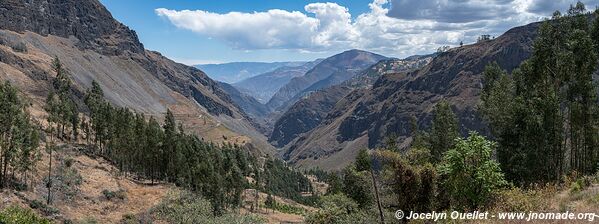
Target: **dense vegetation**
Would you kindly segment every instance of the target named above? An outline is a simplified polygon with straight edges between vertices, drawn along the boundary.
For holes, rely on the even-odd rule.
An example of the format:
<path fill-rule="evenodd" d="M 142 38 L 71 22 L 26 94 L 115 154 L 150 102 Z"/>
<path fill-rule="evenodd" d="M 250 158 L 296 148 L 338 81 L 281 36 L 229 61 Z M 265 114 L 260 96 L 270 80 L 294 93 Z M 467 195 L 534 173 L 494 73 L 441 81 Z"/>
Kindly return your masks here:
<path fill-rule="evenodd" d="M 8 81 L 0 85 L 0 188 L 6 187 L 10 183 L 14 183 L 13 178 L 20 177 L 22 182 L 26 182 L 27 175 L 31 170 L 34 163 L 38 160 L 39 132 L 39 127 L 32 119 L 27 109 L 28 103 Z"/>
<path fill-rule="evenodd" d="M 320 211 L 310 214 L 307 219 L 307 223 L 345 223 L 349 221 L 361 223 L 394 220 L 393 212 L 397 210 L 421 212 L 452 210 L 469 211 L 496 206 L 504 210 L 546 208 L 536 198 L 548 196 L 545 192 L 555 192 L 555 190 L 534 190 L 534 186 L 558 185 L 572 182 L 572 192 L 578 192 L 590 183 L 589 179 L 581 176 L 596 174 L 599 163 L 599 111 L 596 87 L 591 76 L 597 71 L 599 47 L 599 9 L 595 14 L 593 23 L 589 24 L 589 17 L 583 4 L 579 2 L 564 15 L 556 12 L 552 20 L 543 23 L 533 47 L 533 56 L 509 75 L 494 62 L 485 69 L 483 90 L 480 111 L 487 120 L 491 131 L 490 140 L 473 131 L 465 138 L 459 138 L 457 120 L 449 104 L 441 100 L 434 109 L 431 128 L 428 132 L 419 130 L 414 120 L 412 127 L 412 145 L 406 152 L 400 152 L 393 136 L 389 137 L 384 148 L 359 152 L 354 164 L 337 174 L 330 174 L 328 196 L 323 197 Z"/>
<path fill-rule="evenodd" d="M 540 27 L 538 37 L 533 46 L 533 56 L 509 75 L 495 64 L 490 64 L 484 72 L 485 81 L 481 107 L 490 124 L 492 132 L 499 144 L 498 159 L 508 179 L 519 185 L 523 185 L 553 181 L 560 181 L 564 175 L 574 172 L 587 175 L 595 172 L 599 161 L 599 114 L 597 100 L 597 89 L 591 77 L 597 68 L 597 51 L 599 44 L 592 36 L 597 34 L 598 21 L 595 19 L 594 25 L 590 26 L 585 7 L 581 2 L 570 9 L 566 15 L 555 12 L 552 22 L 546 22 Z"/>

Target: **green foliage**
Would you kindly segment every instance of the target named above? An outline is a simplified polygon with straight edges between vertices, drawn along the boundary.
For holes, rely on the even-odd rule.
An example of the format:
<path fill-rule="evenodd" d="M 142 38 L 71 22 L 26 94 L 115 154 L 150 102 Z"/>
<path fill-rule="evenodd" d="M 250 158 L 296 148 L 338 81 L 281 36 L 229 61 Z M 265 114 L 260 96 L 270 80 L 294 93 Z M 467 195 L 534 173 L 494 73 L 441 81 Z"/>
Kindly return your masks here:
<path fill-rule="evenodd" d="M 457 119 L 450 106 L 448 102 L 444 101 L 440 101 L 435 107 L 433 114 L 433 120 L 430 133 L 429 139 L 433 161 L 437 162 L 441 160 L 443 153 L 453 146 L 453 142 L 459 135 L 458 130 Z"/>
<path fill-rule="evenodd" d="M 458 139 L 455 146 L 445 154 L 442 163 L 438 166 L 439 174 L 443 177 L 442 184 L 444 188 L 448 190 L 452 207 L 466 210 L 479 208 L 487 203 L 495 191 L 507 185 L 498 163 L 492 159 L 492 153 L 495 147 L 495 143 L 487 140 L 475 132 L 471 132 L 467 139 Z"/>
<path fill-rule="evenodd" d="M 252 215 L 241 215 L 230 213 L 226 213 L 219 216 L 214 216 L 212 210 L 211 203 L 190 192 L 181 192 L 179 193 L 171 192 L 160 204 L 153 208 L 151 212 L 157 219 L 166 221 L 170 223 L 192 224 L 199 223 L 204 223 L 208 224 L 212 223 L 216 224 L 223 223 L 236 223 L 241 224 L 248 223 L 263 223 L 266 221 Z"/>
<path fill-rule="evenodd" d="M 304 215 L 305 211 L 303 208 L 290 205 L 286 204 L 278 203 L 277 202 L 274 197 L 270 194 L 268 194 L 264 204 L 266 208 L 269 208 L 283 213 L 290 214 Z"/>
<path fill-rule="evenodd" d="M 126 195 L 126 191 L 122 189 L 119 189 L 115 191 L 107 190 L 109 189 L 104 189 L 102 192 L 103 196 L 108 200 L 117 199 L 121 200 L 125 200 L 127 196 Z"/>
<path fill-rule="evenodd" d="M 294 170 L 286 165 L 283 161 L 276 159 L 269 159 L 265 161 L 263 179 L 264 177 L 264 187 L 266 191 L 276 195 L 291 199 L 300 203 L 312 205 L 315 203 L 315 198 L 308 198 L 301 195 L 302 192 L 313 192 L 313 190 L 310 181 L 300 172 Z"/>
<path fill-rule="evenodd" d="M 27 109 L 28 103 L 23 100 L 19 95 L 17 91 L 8 81 L 0 85 L 0 178 L 0 188 L 7 186 L 9 182 L 9 177 L 19 174 L 23 175 L 31 171 L 35 163 L 39 158 L 39 134 L 37 125 L 35 125 Z"/>
<path fill-rule="evenodd" d="M 0 212 L 0 223 L 13 224 L 50 224 L 51 222 L 50 220 L 43 218 L 36 214 L 31 210 L 15 206 L 11 206 L 6 208 Z"/>
<path fill-rule="evenodd" d="M 58 209 L 38 200 L 33 200 L 29 202 L 29 204 L 30 208 L 34 209 L 38 209 L 40 211 L 44 214 L 48 216 L 56 214 L 59 212 Z"/>
<path fill-rule="evenodd" d="M 305 221 L 310 224 L 333 224 L 340 223 L 338 224 L 353 223 L 377 223 L 378 221 L 373 214 L 377 214 L 366 210 L 360 209 L 360 206 L 356 202 L 342 194 L 333 194 L 335 195 L 324 196 L 322 199 L 322 203 L 318 211 L 308 214 Z"/>
<path fill-rule="evenodd" d="M 597 89 L 591 77 L 597 66 L 598 37 L 597 24 L 589 24 L 584 5 L 579 2 L 564 16 L 555 12 L 552 22 L 547 21 L 539 27 L 538 36 L 533 46 L 533 55 L 512 73 L 511 77 L 496 64 L 486 67 L 481 109 L 491 127 L 491 131 L 499 144 L 497 156 L 508 179 L 519 185 L 560 180 L 564 174 L 573 171 L 583 174 L 592 174 L 596 168 L 599 151 L 599 126 L 597 102 Z"/>
<path fill-rule="evenodd" d="M 363 149 L 359 151 L 357 156 L 355 160 L 356 170 L 357 171 L 359 172 L 364 171 L 370 171 L 371 167 L 372 160 L 366 149 Z"/>
<path fill-rule="evenodd" d="M 372 190 L 372 183 L 369 171 L 364 171 L 358 172 L 353 165 L 344 169 L 343 174 L 343 187 L 342 192 L 349 197 L 358 203 L 362 207 L 367 207 L 373 205 L 374 198 L 374 194 Z"/>

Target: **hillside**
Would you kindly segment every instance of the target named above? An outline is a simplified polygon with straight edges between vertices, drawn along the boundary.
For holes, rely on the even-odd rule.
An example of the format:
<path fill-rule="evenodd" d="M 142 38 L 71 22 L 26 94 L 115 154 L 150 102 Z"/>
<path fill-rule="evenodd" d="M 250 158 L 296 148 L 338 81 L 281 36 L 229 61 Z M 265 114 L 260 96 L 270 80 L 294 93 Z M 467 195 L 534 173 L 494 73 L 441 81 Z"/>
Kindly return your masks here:
<path fill-rule="evenodd" d="M 432 60 L 434 56 L 413 57 L 404 59 L 395 59 L 383 60 L 353 76 L 339 84 L 324 88 L 313 92 L 302 98 L 292 106 L 278 119 L 270 136 L 269 141 L 276 146 L 282 148 L 294 139 L 318 126 L 324 119 L 332 108 L 334 108 L 337 102 L 353 90 L 357 89 L 370 88 L 377 79 L 384 74 L 400 72 L 408 72 L 423 67 Z"/>
<path fill-rule="evenodd" d="M 302 167 L 320 167 L 326 169 L 340 169 L 349 163 L 349 158 L 354 158 L 359 149 L 368 147 L 372 148 L 380 145 L 384 138 L 391 133 L 395 133 L 399 136 L 398 140 L 404 148 L 411 141 L 408 137 L 410 132 L 410 117 L 416 116 L 420 127 L 428 127 L 431 118 L 430 113 L 437 102 L 442 99 L 448 100 L 458 116 L 462 135 L 468 130 L 486 131 L 479 117 L 474 112 L 477 105 L 481 88 L 481 72 L 488 63 L 495 61 L 503 68 L 510 71 L 516 67 L 531 54 L 531 48 L 539 23 L 535 23 L 511 29 L 496 39 L 451 49 L 438 55 L 425 67 L 415 72 L 383 75 L 369 90 L 358 90 L 341 100 L 322 122 L 319 126 L 287 146 L 284 157 L 297 166 Z"/>
<path fill-rule="evenodd" d="M 386 57 L 368 52 L 357 50 L 350 50 L 325 59 L 309 71 L 303 76 L 293 78 L 289 83 L 279 89 L 266 105 L 270 108 L 274 110 L 286 111 L 287 108 L 292 105 L 304 95 L 306 94 L 305 90 L 318 82 L 329 78 L 333 79 L 329 82 L 333 83 L 337 81 L 351 78 L 360 71 L 376 63 L 381 60 L 386 59 Z M 311 90 L 316 90 L 320 88 L 316 88 Z M 321 86 L 326 88 L 326 85 Z M 335 78 L 339 76 L 341 78 Z M 328 81 L 322 81 L 328 83 Z"/>
<path fill-rule="evenodd" d="M 59 58 L 74 82 L 74 88 L 80 98 L 95 79 L 105 91 L 107 99 L 118 106 L 126 107 L 157 117 L 162 117 L 166 110 L 170 109 L 187 124 L 205 124 L 203 125 L 186 125 L 189 130 L 215 141 L 224 141 L 224 139 L 239 139 L 238 143 L 251 142 L 267 151 L 272 149 L 261 134 L 248 122 L 247 116 L 216 83 L 201 71 L 195 68 L 176 63 L 164 57 L 159 53 L 146 50 L 138 39 L 136 33 L 114 19 L 108 11 L 97 0 L 74 1 L 25 2 L 12 0 L 0 2 L 1 15 L 0 30 L 0 79 L 12 81 L 33 100 L 34 106 L 39 108 L 49 89 L 52 76 L 50 63 L 53 58 Z M 25 46 L 22 50 L 16 51 L 14 46 Z"/>

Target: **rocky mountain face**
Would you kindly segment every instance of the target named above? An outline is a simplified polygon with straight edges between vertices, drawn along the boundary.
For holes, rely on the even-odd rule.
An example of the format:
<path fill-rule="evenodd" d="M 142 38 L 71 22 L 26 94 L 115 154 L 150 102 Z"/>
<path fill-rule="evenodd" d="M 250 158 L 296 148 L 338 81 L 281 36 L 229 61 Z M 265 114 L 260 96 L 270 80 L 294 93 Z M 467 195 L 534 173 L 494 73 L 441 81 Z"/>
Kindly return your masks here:
<path fill-rule="evenodd" d="M 327 87 L 332 84 L 351 78 L 360 71 L 376 63 L 381 60 L 386 59 L 386 57 L 365 51 L 355 50 L 350 50 L 325 59 L 304 75 L 302 76 L 293 78 L 289 83 L 279 89 L 277 93 L 272 97 L 266 105 L 273 110 L 277 110 L 284 111 L 302 97 L 310 91 L 312 91 Z M 310 87 L 316 84 L 318 87 Z M 324 81 L 320 84 L 316 83 Z"/>
<path fill-rule="evenodd" d="M 147 51 L 139 41 L 136 33 L 114 19 L 102 4 L 96 0 L 2 0 L 0 6 L 0 79 L 11 81 L 30 97 L 38 118 L 43 118 L 42 106 L 54 75 L 51 68 L 51 62 L 54 57 L 59 58 L 73 81 L 75 95 L 81 97 L 93 80 L 97 81 L 103 89 L 107 99 L 118 106 L 127 107 L 157 117 L 162 117 L 167 109 L 171 109 L 190 132 L 195 132 L 208 139 L 216 141 L 238 141 L 238 143 L 252 143 L 268 150 L 272 149 L 261 134 L 248 122 L 247 116 L 233 101 L 220 85 L 198 69 L 173 62 L 157 52 Z"/>
<path fill-rule="evenodd" d="M 384 75 L 375 82 L 371 89 L 359 89 L 352 92 L 339 101 L 316 128 L 294 140 L 286 148 L 283 157 L 291 163 L 301 167 L 320 167 L 326 169 L 340 169 L 348 164 L 361 148 L 373 148 L 379 146 L 385 137 L 395 132 L 402 147 L 407 147 L 411 140 L 409 136 L 411 117 L 416 117 L 421 128 L 427 128 L 430 124 L 432 108 L 442 99 L 449 101 L 461 124 L 460 129 L 463 134 L 468 130 L 478 130 L 484 132 L 482 122 L 476 111 L 482 86 L 481 74 L 487 64 L 496 61 L 502 68 L 511 71 L 530 56 L 533 43 L 539 24 L 535 23 L 526 26 L 514 28 L 495 39 L 452 49 L 436 56 L 428 65 L 417 71 L 406 73 L 394 73 Z"/>
<path fill-rule="evenodd" d="M 413 71 L 422 67 L 429 63 L 434 57 L 434 55 L 426 55 L 428 56 L 414 57 L 403 59 L 393 59 L 383 60 L 368 68 L 340 84 L 315 91 L 304 97 L 297 102 L 286 111 L 276 122 L 269 138 L 270 143 L 278 147 L 283 147 L 302 134 L 307 132 L 318 126 L 325 118 L 330 110 L 334 108 L 338 101 L 352 91 L 356 89 L 370 88 L 377 78 L 385 74 Z"/>
<path fill-rule="evenodd" d="M 254 77 L 254 76 L 270 72 L 282 67 L 294 67 L 303 65 L 306 62 L 274 62 L 270 63 L 258 62 L 231 62 L 233 63 L 213 64 L 203 64 L 195 66 L 208 74 L 212 79 L 223 82 L 231 84 L 239 82 L 246 79 Z"/>
<path fill-rule="evenodd" d="M 251 96 L 265 105 L 280 88 L 290 82 L 291 79 L 302 76 L 316 65 L 322 61 L 322 58 L 314 61 L 303 64 L 299 66 L 286 66 L 278 68 L 273 71 L 258 75 L 233 84 L 238 90 Z"/>

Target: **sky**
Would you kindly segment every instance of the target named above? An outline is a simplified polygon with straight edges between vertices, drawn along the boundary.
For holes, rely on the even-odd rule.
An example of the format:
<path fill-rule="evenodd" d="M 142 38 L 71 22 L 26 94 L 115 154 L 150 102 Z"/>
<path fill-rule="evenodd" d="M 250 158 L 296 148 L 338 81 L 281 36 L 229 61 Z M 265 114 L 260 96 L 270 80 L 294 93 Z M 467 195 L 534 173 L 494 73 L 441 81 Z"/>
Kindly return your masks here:
<path fill-rule="evenodd" d="M 576 4 L 573 0 L 366 0 L 222 0 L 216 1 L 200 0 L 100 0 L 117 19 L 137 32 L 140 39 L 146 48 L 157 51 L 174 60 L 188 65 L 214 63 L 239 62 L 309 61 L 330 56 L 351 49 L 361 49 L 391 57 L 403 58 L 411 55 L 432 53 L 441 46 L 457 46 L 461 41 L 465 44 L 473 43 L 482 34 L 498 36 L 513 27 L 523 25 L 550 17 L 555 10 L 566 12 L 570 4 Z M 582 0 L 590 11 L 599 6 L 599 0 Z"/>

